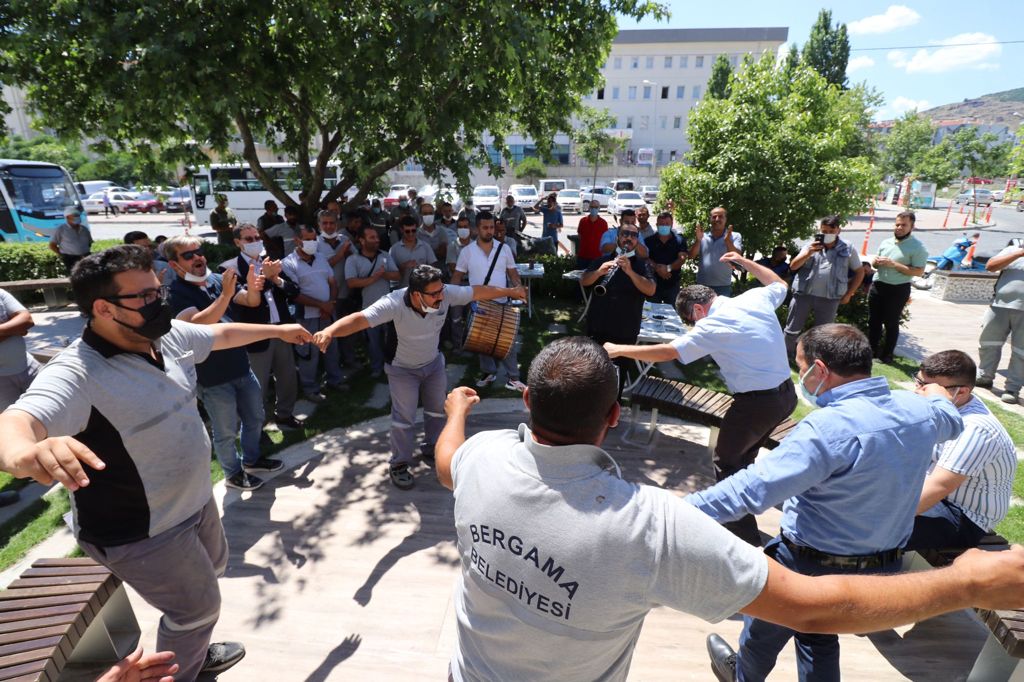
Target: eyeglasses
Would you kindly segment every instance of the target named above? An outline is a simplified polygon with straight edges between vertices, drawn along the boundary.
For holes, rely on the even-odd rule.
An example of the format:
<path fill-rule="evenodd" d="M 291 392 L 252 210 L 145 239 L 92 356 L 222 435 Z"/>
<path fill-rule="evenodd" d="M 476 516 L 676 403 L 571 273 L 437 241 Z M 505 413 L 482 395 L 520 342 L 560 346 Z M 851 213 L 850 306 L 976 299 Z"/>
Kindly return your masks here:
<path fill-rule="evenodd" d="M 926 381 L 919 374 L 914 376 L 915 387 L 920 388 L 930 384 L 935 384 L 942 385 L 934 381 Z M 942 387 L 948 390 L 965 387 L 963 385 L 951 385 Z"/>
<path fill-rule="evenodd" d="M 631 238 L 635 239 L 639 236 L 639 231 L 633 230 L 620 230 L 620 235 Z"/>
<path fill-rule="evenodd" d="M 259 236 L 248 236 L 246 237 L 241 237 L 240 240 L 244 243 L 254 243 L 261 240 Z"/>
<path fill-rule="evenodd" d="M 441 297 L 444 292 L 444 287 L 442 287 L 433 292 L 423 291 L 421 295 L 432 298 L 437 299 L 435 298 Z"/>
<path fill-rule="evenodd" d="M 179 254 L 179 258 L 185 261 L 190 261 L 197 256 L 203 256 L 202 248 L 197 248 L 192 250 L 182 252 Z"/>
<path fill-rule="evenodd" d="M 415 234 L 417 231 L 417 229 L 406 229 L 402 231 L 405 234 Z"/>
<path fill-rule="evenodd" d="M 163 301 L 167 300 L 169 293 L 169 286 L 165 285 L 157 288 L 147 289 L 137 293 L 129 294 L 122 294 L 102 297 L 104 300 L 111 301 L 130 299 L 142 299 L 144 304 L 150 304 L 158 300 Z"/>

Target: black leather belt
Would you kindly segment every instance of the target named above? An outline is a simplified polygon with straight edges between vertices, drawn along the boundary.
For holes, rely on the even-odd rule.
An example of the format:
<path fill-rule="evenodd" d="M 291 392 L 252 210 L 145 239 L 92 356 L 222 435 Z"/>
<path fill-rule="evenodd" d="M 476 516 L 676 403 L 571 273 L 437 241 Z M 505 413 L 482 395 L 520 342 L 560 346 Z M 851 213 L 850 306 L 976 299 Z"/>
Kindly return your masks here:
<path fill-rule="evenodd" d="M 759 390 L 739 392 L 734 393 L 734 396 L 745 396 L 768 395 L 780 393 L 789 386 L 792 385 L 792 380 L 788 378 L 775 388 Z"/>
<path fill-rule="evenodd" d="M 858 556 L 834 555 L 819 551 L 811 547 L 795 544 L 784 535 L 780 535 L 782 542 L 797 556 L 812 560 L 825 567 L 848 569 L 865 569 L 880 568 L 900 560 L 903 554 L 903 550 L 898 548 L 884 551 L 875 554 Z"/>

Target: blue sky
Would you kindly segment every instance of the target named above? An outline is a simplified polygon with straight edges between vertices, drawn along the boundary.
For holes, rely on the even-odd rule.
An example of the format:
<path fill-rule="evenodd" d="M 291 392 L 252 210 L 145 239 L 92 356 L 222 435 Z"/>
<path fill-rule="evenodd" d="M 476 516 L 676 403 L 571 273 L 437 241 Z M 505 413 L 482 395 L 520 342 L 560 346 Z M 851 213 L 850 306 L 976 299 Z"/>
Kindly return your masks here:
<path fill-rule="evenodd" d="M 790 42 L 804 43 L 821 7 L 829 7 L 834 21 L 846 23 L 850 32 L 851 51 L 848 75 L 851 82 L 865 81 L 881 92 L 886 101 L 876 118 L 891 118 L 911 108 L 924 109 L 990 93 L 1024 86 L 1024 43 L 998 44 L 1003 41 L 1024 41 L 1024 3 L 1019 0 L 958 2 L 946 0 L 878 2 L 872 0 L 826 4 L 804 0 L 773 2 L 744 0 L 716 3 L 675 0 L 661 0 L 670 8 L 672 16 L 666 23 L 648 19 L 640 23 L 620 18 L 620 28 L 691 28 L 745 26 L 788 26 Z M 942 47 L 954 43 L 983 43 L 973 47 Z"/>

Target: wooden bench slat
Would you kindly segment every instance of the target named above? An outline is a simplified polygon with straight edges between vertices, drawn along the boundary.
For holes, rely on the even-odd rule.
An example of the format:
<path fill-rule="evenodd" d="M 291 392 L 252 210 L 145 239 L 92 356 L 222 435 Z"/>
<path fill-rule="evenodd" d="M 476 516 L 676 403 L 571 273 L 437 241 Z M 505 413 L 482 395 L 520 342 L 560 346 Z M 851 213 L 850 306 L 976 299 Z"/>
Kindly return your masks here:
<path fill-rule="evenodd" d="M 0 600 L 0 612 L 13 611 L 24 609 L 49 606 L 58 606 L 68 604 L 86 604 L 91 601 L 91 594 L 83 594 L 63 595 L 25 599 Z"/>
<path fill-rule="evenodd" d="M 9 666 L 4 668 L 0 668 L 0 680 L 7 681 L 27 677 L 32 680 L 49 680 L 46 671 L 48 664 L 47 660 L 37 659 L 28 662 Z"/>
<path fill-rule="evenodd" d="M 54 649 L 58 648 L 63 638 L 62 634 L 58 634 L 29 640 L 0 645 L 0 665 L 5 661 L 8 656 L 21 653 L 28 651 L 43 650 L 47 648 Z"/>
<path fill-rule="evenodd" d="M 73 558 L 50 558 L 38 559 L 32 565 L 33 568 L 53 567 L 79 567 L 83 566 L 96 567 L 102 567 L 102 565 L 88 557 L 77 557 Z"/>
<path fill-rule="evenodd" d="M 55 652 L 54 646 L 49 646 L 20 652 L 0 658 L 0 680 L 7 679 L 2 675 L 9 670 L 16 670 L 12 676 L 44 669 Z M 18 670 L 19 668 L 26 664 L 38 666 L 31 669 Z M 63 666 L 64 660 L 57 663 L 59 667 Z M 62 654 L 59 659 L 63 659 Z"/>
<path fill-rule="evenodd" d="M 80 594 L 84 593 L 90 594 L 102 588 L 104 581 L 93 580 L 86 583 L 78 584 L 20 588 L 9 588 L 0 593 L 0 600 L 15 600 L 54 596 Z"/>
<path fill-rule="evenodd" d="M 22 589 L 82 585 L 87 585 L 97 583 L 102 583 L 106 577 L 102 574 L 86 574 L 88 575 L 68 576 L 51 576 L 27 578 L 19 578 L 11 582 L 7 589 Z"/>
<path fill-rule="evenodd" d="M 21 578 L 34 578 L 52 576 L 74 576 L 97 575 L 104 576 L 111 573 L 108 569 L 100 565 L 94 566 L 59 567 L 37 568 L 30 568 L 21 574 Z"/>
<path fill-rule="evenodd" d="M 23 620 L 0 624 L 0 640 L 5 635 L 35 629 L 67 624 L 74 624 L 79 616 L 79 612 L 77 612 L 43 618 L 39 618 Z"/>
<path fill-rule="evenodd" d="M 33 640 L 58 636 L 63 638 L 72 628 L 72 623 L 68 622 L 63 624 L 36 628 L 0 635 L 0 655 L 3 655 L 2 647 L 6 645 Z"/>
<path fill-rule="evenodd" d="M 80 602 L 60 605 L 36 608 L 16 610 L 0 613 L 0 628 L 14 625 L 22 621 L 30 619 L 57 617 L 65 615 L 75 615 L 82 611 L 83 606 Z"/>

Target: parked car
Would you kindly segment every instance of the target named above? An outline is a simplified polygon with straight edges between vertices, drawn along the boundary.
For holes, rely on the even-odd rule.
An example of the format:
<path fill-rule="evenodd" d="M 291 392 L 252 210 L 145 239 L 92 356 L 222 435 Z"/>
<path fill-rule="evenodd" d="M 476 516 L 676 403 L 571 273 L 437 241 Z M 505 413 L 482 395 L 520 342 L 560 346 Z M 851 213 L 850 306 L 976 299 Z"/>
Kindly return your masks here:
<path fill-rule="evenodd" d="M 624 178 L 619 178 L 613 180 L 610 184 L 611 188 L 616 191 L 636 191 L 636 183 L 632 179 Z"/>
<path fill-rule="evenodd" d="M 994 200 L 992 191 L 985 189 L 975 189 L 962 192 L 955 197 L 954 204 L 979 205 L 991 206 Z"/>
<path fill-rule="evenodd" d="M 125 203 L 122 210 L 128 213 L 147 213 L 156 214 L 165 209 L 163 201 L 153 194 L 149 193 L 143 193 Z"/>
<path fill-rule="evenodd" d="M 82 200 L 82 204 L 84 209 L 87 214 L 98 214 L 104 212 L 104 192 L 95 192 Z"/>
<path fill-rule="evenodd" d="M 994 181 L 991 179 L 979 177 L 971 177 L 966 179 L 965 184 L 990 184 Z"/>
<path fill-rule="evenodd" d="M 1000 203 L 1004 200 L 1005 196 L 1005 190 L 1000 189 L 1000 190 L 992 190 L 993 199 L 995 202 Z"/>
<path fill-rule="evenodd" d="M 643 197 L 639 192 L 631 191 L 618 191 L 611 199 L 608 206 L 609 213 L 616 216 L 620 216 L 624 209 L 629 209 L 637 210 L 647 206 Z"/>
<path fill-rule="evenodd" d="M 191 196 L 188 188 L 177 188 L 172 190 L 168 197 L 164 202 L 166 212 L 188 212 L 192 210 Z"/>
<path fill-rule="evenodd" d="M 531 211 L 541 196 L 533 185 L 526 185 L 518 184 L 509 186 L 508 195 L 512 196 L 516 205 L 525 211 Z"/>
<path fill-rule="evenodd" d="M 453 211 L 457 213 L 461 210 L 463 202 L 455 187 L 449 184 L 442 187 L 431 184 L 422 186 L 417 192 L 419 197 L 423 197 L 424 201 L 434 204 L 435 210 L 439 208 L 440 203 L 445 202 L 452 204 Z"/>
<path fill-rule="evenodd" d="M 557 193 L 566 188 L 567 184 L 566 180 L 562 179 L 542 179 L 539 183 L 539 190 L 540 194 L 545 195 L 552 193 L 552 192 Z"/>
<path fill-rule="evenodd" d="M 481 185 L 474 188 L 472 195 L 472 202 L 476 211 L 489 211 L 493 212 L 500 209 L 501 205 L 501 197 L 499 187 L 492 185 Z"/>
<path fill-rule="evenodd" d="M 383 200 L 382 205 L 386 210 L 398 205 L 401 196 L 408 198 L 407 193 L 411 186 L 404 184 L 395 184 L 390 186 L 389 194 Z"/>
<path fill-rule="evenodd" d="M 557 204 L 563 213 L 582 213 L 582 202 L 580 189 L 562 189 L 557 193 L 556 198 Z"/>
<path fill-rule="evenodd" d="M 595 187 L 593 188 L 585 187 L 581 189 L 581 199 L 585 202 L 596 200 L 600 203 L 601 208 L 608 208 L 611 199 L 614 195 L 615 191 L 608 187 Z"/>
<path fill-rule="evenodd" d="M 640 191 L 646 203 L 651 204 L 655 203 L 658 197 L 659 190 L 659 186 L 641 186 Z"/>

